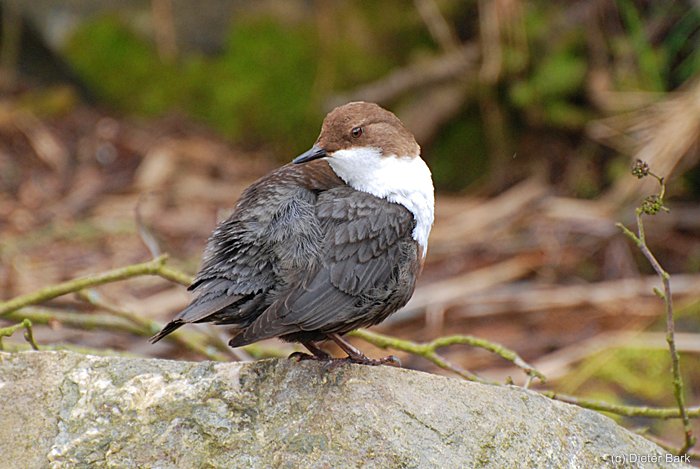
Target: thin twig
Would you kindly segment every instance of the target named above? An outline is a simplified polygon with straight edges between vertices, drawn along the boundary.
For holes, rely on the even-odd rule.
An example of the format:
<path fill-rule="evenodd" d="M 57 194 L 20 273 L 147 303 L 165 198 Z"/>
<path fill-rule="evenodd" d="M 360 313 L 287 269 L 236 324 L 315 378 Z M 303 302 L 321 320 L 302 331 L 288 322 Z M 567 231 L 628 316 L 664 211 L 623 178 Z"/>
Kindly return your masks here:
<path fill-rule="evenodd" d="M 86 276 L 43 288 L 35 292 L 20 296 L 0 304 L 0 317 L 25 306 L 41 303 L 66 294 L 79 291 L 83 289 L 143 275 L 156 275 L 174 282 L 183 283 L 188 276 L 164 266 L 168 255 L 164 255 L 150 261 L 131 265 L 96 274 Z"/>
<path fill-rule="evenodd" d="M 157 323 L 135 313 L 118 307 L 116 305 L 112 305 L 105 301 L 97 291 L 92 289 L 86 289 L 76 292 L 76 296 L 81 300 L 99 309 L 101 309 L 113 315 L 126 320 L 138 327 L 139 332 L 144 331 L 148 334 L 156 334 L 161 327 Z"/>
<path fill-rule="evenodd" d="M 30 320 L 26 319 L 21 322 L 25 325 L 24 339 L 29 343 L 33 350 L 38 351 L 39 347 L 35 340 L 33 332 L 33 326 Z"/>
<path fill-rule="evenodd" d="M 587 399 L 551 391 L 541 391 L 540 393 L 546 397 L 593 410 L 607 412 L 626 417 L 643 417 L 659 419 L 667 419 L 682 418 L 679 408 L 675 407 L 660 408 L 656 407 L 619 405 L 592 399 Z M 692 407 L 688 408 L 684 408 L 686 415 L 695 418 L 700 418 L 700 407 Z"/>
<path fill-rule="evenodd" d="M 641 242 L 640 250 L 647 259 L 661 279 L 663 284 L 663 292 L 662 299 L 665 305 L 667 330 L 666 337 L 672 362 L 674 394 L 682 417 L 684 427 L 685 439 L 685 444 L 681 449 L 680 454 L 685 454 L 696 442 L 686 410 L 685 405 L 684 389 L 680 366 L 680 360 L 675 341 L 675 325 L 670 284 L 670 275 L 663 269 L 661 265 L 647 246 L 642 221 L 642 211 L 637 209 L 636 214 L 640 244 Z"/>
<path fill-rule="evenodd" d="M 466 379 L 480 381 L 484 380 L 469 372 L 451 363 L 437 353 L 437 349 L 458 344 L 468 345 L 485 349 L 496 354 L 520 367 L 526 374 L 544 381 L 545 377 L 526 362 L 513 351 L 487 340 L 471 336 L 457 335 L 441 337 L 427 343 L 420 343 L 376 333 L 363 329 L 359 329 L 350 333 L 350 334 L 383 349 L 389 348 L 407 352 L 427 359 L 441 368 L 454 372 Z"/>
<path fill-rule="evenodd" d="M 193 279 L 193 277 L 189 275 L 170 267 L 166 265 L 162 265 L 158 270 L 156 274 L 162 278 L 166 280 L 186 286 L 191 286 Z"/>
<path fill-rule="evenodd" d="M 349 333 L 348 335 L 354 336 L 383 349 L 391 349 L 404 351 L 413 355 L 420 356 L 433 363 L 441 368 L 453 372 L 466 380 L 490 384 L 498 384 L 498 383 L 487 381 L 472 373 L 450 362 L 443 357 L 436 353 L 435 348 L 431 349 L 427 344 L 422 344 L 376 333 L 363 329 L 359 329 Z"/>
<path fill-rule="evenodd" d="M 678 405 L 679 414 L 683 421 L 685 441 L 679 452 L 682 455 L 687 453 L 696 443 L 689 417 L 685 405 L 684 388 L 680 365 L 680 359 L 675 342 L 675 326 L 669 273 L 664 269 L 648 247 L 646 240 L 643 219 L 644 214 L 653 215 L 662 210 L 669 210 L 664 206 L 665 184 L 664 179 L 651 172 L 648 164 L 640 160 L 636 160 L 631 173 L 639 178 L 651 176 L 657 180 L 660 186 L 660 193 L 647 197 L 636 210 L 637 234 L 633 232 L 620 223 L 616 225 L 633 241 L 648 261 L 663 283 L 663 293 L 657 289 L 653 291 L 664 301 L 666 316 L 666 340 L 668 344 L 672 365 L 674 396 Z"/>
<path fill-rule="evenodd" d="M 84 330 L 105 330 L 117 332 L 123 332 L 136 335 L 142 335 L 142 329 L 133 323 L 122 318 L 116 317 L 110 314 L 88 314 L 76 311 L 65 311 L 39 307 L 26 307 L 9 313 L 3 318 L 12 321 L 21 321 L 28 318 L 34 325 L 51 325 L 56 324 L 68 327 Z"/>
<path fill-rule="evenodd" d="M 9 337 L 13 335 L 17 330 L 25 329 L 24 339 L 30 344 L 33 350 L 39 350 L 38 346 L 34 339 L 32 329 L 32 323 L 28 318 L 24 318 L 21 323 L 16 324 L 4 328 L 0 328 L 0 351 L 5 349 L 2 342 L 2 337 Z"/>

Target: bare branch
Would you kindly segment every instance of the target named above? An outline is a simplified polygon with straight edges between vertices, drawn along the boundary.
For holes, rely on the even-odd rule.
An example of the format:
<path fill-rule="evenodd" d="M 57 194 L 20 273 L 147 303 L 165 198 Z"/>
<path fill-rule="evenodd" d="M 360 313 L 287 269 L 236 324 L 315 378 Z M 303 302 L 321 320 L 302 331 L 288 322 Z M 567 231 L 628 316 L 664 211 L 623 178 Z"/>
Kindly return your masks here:
<path fill-rule="evenodd" d="M 34 339 L 32 329 L 32 322 L 28 319 L 24 318 L 21 323 L 10 326 L 4 328 L 0 328 L 0 351 L 5 350 L 2 341 L 2 337 L 9 337 L 13 335 L 17 330 L 25 329 L 24 339 L 30 344 L 33 350 L 39 350 L 38 346 Z"/>
<path fill-rule="evenodd" d="M 98 274 L 90 275 L 46 287 L 32 293 L 20 296 L 8 301 L 0 303 L 0 317 L 25 306 L 41 303 L 66 294 L 79 291 L 83 289 L 143 275 L 156 275 L 175 282 L 182 283 L 187 277 L 182 273 L 164 267 L 167 259 L 167 254 L 147 262 L 126 266 Z"/>
<path fill-rule="evenodd" d="M 430 361 L 439 367 L 453 372 L 467 379 L 482 382 L 486 381 L 467 371 L 449 362 L 437 353 L 437 349 L 453 345 L 462 344 L 485 349 L 513 363 L 520 368 L 528 375 L 544 381 L 546 377 L 524 361 L 517 353 L 502 346 L 484 339 L 471 336 L 457 335 L 441 337 L 427 343 L 420 343 L 385 335 L 363 329 L 359 329 L 350 333 L 350 334 L 383 349 L 388 348 L 407 352 L 413 355 L 420 356 Z"/>
<path fill-rule="evenodd" d="M 665 185 L 664 178 L 658 176 L 650 171 L 648 163 L 638 159 L 633 167 L 632 174 L 641 179 L 649 175 L 655 178 L 660 186 L 659 194 L 646 197 L 642 205 L 636 209 L 637 234 L 632 232 L 621 224 L 617 224 L 627 236 L 631 238 L 648 261 L 663 283 L 663 292 L 654 289 L 655 293 L 664 301 L 666 316 L 666 336 L 672 363 L 672 367 L 674 394 L 678 406 L 679 414 L 682 419 L 684 427 L 685 443 L 678 453 L 686 454 L 696 443 L 685 402 L 683 381 L 680 368 L 680 358 L 677 350 L 674 336 L 675 332 L 675 327 L 670 280 L 670 275 L 663 268 L 651 251 L 646 243 L 646 237 L 643 222 L 643 214 L 653 215 L 664 209 L 663 200 L 665 193 Z"/>

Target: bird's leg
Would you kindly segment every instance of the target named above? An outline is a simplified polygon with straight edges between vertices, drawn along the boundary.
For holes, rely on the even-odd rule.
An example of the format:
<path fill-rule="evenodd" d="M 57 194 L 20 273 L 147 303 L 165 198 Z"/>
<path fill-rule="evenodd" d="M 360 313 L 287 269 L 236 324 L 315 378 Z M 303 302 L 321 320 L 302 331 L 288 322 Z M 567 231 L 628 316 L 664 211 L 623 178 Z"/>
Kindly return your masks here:
<path fill-rule="evenodd" d="M 379 359 L 372 359 L 363 354 L 360 350 L 355 347 L 349 342 L 344 339 L 338 334 L 334 333 L 331 334 L 327 334 L 327 337 L 334 341 L 348 356 L 349 361 L 360 364 L 375 365 L 387 364 L 401 367 L 401 361 L 396 357 L 392 355 Z"/>
<path fill-rule="evenodd" d="M 314 342 L 309 341 L 307 342 L 302 342 L 302 345 L 308 349 L 314 356 L 320 359 L 329 359 L 332 357 L 328 353 L 318 347 Z"/>
<path fill-rule="evenodd" d="M 302 342 L 300 343 L 312 353 L 312 355 L 307 354 L 302 352 L 295 352 L 290 355 L 289 358 L 293 358 L 300 361 L 309 359 L 324 360 L 328 360 L 332 357 L 328 353 L 319 348 L 314 342 L 310 341 Z"/>

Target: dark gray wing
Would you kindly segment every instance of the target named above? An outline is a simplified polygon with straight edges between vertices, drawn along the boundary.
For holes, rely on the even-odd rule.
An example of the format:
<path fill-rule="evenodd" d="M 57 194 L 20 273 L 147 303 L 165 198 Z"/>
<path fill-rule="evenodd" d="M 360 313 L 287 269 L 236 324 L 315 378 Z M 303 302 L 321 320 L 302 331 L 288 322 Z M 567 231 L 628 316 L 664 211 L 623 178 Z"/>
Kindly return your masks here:
<path fill-rule="evenodd" d="M 317 261 L 322 243 L 322 235 L 320 223 L 316 217 L 315 209 L 318 190 L 314 190 L 314 185 L 302 184 L 301 175 L 297 167 L 288 165 L 272 173 L 251 186 L 243 194 L 230 218 L 220 224 L 208 240 L 201 269 L 189 289 L 194 291 L 195 296 L 190 305 L 176 316 L 162 331 L 152 338 L 153 343 L 186 323 L 210 321 L 221 324 L 236 324 L 244 328 L 269 306 L 267 292 L 280 286 L 287 271 L 307 271 Z M 326 181 L 319 179 L 317 186 L 341 184 L 337 178 Z"/>
<path fill-rule="evenodd" d="M 292 286 L 289 292 L 276 302 L 245 330 L 231 341 L 231 345 L 238 346 L 266 338 L 302 331 L 321 331 L 326 333 L 343 330 L 354 324 L 368 324 L 372 322 L 372 315 L 380 314 L 400 289 L 402 297 L 399 302 L 407 301 L 413 290 L 412 279 L 407 287 L 405 271 L 417 263 L 417 246 L 411 235 L 415 224 L 412 214 L 404 207 L 345 186 L 333 189 L 318 196 L 316 211 L 324 236 L 324 248 L 319 267 L 308 273 L 300 286 Z"/>

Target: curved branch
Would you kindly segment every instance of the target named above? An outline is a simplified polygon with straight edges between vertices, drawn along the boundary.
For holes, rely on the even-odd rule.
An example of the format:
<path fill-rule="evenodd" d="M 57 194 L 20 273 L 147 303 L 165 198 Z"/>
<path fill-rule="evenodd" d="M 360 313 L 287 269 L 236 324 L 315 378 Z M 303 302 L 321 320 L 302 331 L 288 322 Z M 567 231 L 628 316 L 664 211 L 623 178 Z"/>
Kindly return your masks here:
<path fill-rule="evenodd" d="M 437 349 L 458 344 L 468 345 L 485 349 L 513 363 L 524 371 L 531 378 L 537 378 L 545 382 L 544 375 L 528 364 L 515 352 L 500 345 L 481 338 L 464 335 L 457 335 L 441 337 L 427 343 L 420 343 L 376 333 L 363 329 L 358 329 L 349 334 L 383 349 L 389 348 L 402 351 L 425 358 L 441 368 L 454 372 L 466 379 L 485 382 L 481 378 L 451 363 L 437 353 Z"/>
<path fill-rule="evenodd" d="M 79 291 L 83 289 L 143 275 L 156 275 L 175 282 L 189 284 L 188 276 L 165 266 L 168 255 L 164 255 L 147 262 L 126 266 L 101 273 L 86 276 L 46 287 L 35 292 L 20 296 L 5 302 L 0 303 L 0 317 L 25 306 L 41 303 L 66 294 Z"/>

